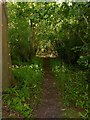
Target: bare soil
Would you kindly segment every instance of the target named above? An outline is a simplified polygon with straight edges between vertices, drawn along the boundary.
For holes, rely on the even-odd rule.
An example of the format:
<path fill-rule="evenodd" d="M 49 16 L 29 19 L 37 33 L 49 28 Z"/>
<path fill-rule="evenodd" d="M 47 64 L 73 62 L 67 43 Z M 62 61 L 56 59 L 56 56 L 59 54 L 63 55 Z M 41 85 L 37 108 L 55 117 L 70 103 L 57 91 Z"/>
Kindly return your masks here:
<path fill-rule="evenodd" d="M 42 86 L 42 100 L 41 104 L 38 105 L 36 109 L 35 107 L 34 113 L 34 117 L 37 118 L 61 118 L 63 117 L 63 113 L 62 102 L 60 100 L 60 94 L 56 86 L 56 82 L 52 73 L 49 63 L 49 58 L 44 58 L 44 63 L 43 61 L 44 65 L 44 72 L 45 70 L 44 76 L 44 80 Z"/>

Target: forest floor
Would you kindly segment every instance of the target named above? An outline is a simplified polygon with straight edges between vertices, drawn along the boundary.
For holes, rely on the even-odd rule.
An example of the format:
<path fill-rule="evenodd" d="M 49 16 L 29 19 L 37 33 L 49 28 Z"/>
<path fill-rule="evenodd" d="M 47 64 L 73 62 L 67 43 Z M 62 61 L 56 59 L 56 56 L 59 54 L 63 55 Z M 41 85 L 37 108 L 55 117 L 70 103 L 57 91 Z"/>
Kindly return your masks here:
<path fill-rule="evenodd" d="M 34 117 L 37 118 L 62 118 L 63 116 L 63 107 L 62 98 L 60 102 L 60 99 L 61 93 L 59 92 L 56 86 L 56 82 L 54 78 L 54 76 L 50 67 L 49 62 L 49 58 L 44 58 L 44 63 L 43 61 L 44 65 L 44 80 L 42 86 L 42 101 L 37 107 L 34 111 Z"/>
<path fill-rule="evenodd" d="M 62 91 L 61 93 L 59 89 L 58 89 L 56 80 L 53 71 L 52 73 L 52 69 L 49 63 L 49 60 L 52 58 L 42 58 L 43 60 L 44 76 L 44 78 L 41 85 L 42 85 L 41 88 L 42 86 L 41 91 L 42 89 L 41 93 L 42 91 L 41 98 L 42 96 L 41 101 L 37 106 L 32 107 L 34 108 L 33 110 L 32 117 L 35 118 L 55 118 L 53 119 L 58 118 L 79 118 L 78 112 L 82 111 L 81 110 L 74 107 L 75 108 L 65 107 L 62 99 L 63 96 Z M 3 114 L 4 118 L 6 118 L 10 116 L 14 115 L 14 118 L 23 118 L 23 116 L 18 113 L 20 112 L 13 111 L 15 110 L 10 111 L 7 104 L 6 103 L 3 107 Z M 56 59 L 58 58 L 54 58 L 52 59 Z"/>

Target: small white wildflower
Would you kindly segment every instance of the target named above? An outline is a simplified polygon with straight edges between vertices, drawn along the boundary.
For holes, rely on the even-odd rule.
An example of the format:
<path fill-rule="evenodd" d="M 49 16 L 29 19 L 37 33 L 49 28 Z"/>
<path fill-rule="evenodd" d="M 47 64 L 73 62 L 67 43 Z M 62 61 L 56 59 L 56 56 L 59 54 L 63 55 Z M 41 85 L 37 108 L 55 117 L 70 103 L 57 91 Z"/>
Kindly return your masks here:
<path fill-rule="evenodd" d="M 38 68 L 38 65 L 35 65 L 36 68 Z"/>

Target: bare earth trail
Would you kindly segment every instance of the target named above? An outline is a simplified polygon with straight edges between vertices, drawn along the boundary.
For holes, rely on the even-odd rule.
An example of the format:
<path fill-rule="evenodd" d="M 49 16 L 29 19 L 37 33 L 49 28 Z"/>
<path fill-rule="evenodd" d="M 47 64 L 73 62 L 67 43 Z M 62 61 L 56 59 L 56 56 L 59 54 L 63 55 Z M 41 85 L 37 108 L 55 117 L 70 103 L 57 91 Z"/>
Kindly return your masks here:
<path fill-rule="evenodd" d="M 60 94 L 57 88 L 56 87 L 56 83 L 54 79 L 54 77 L 50 68 L 49 62 L 48 58 L 44 58 L 44 71 L 45 71 L 43 84 L 42 87 L 42 97 L 43 95 L 42 99 L 43 99 L 41 104 L 38 106 L 34 112 L 35 115 L 33 116 L 36 118 L 61 118 L 63 117 L 62 108 L 62 104 L 59 98 L 60 98 Z"/>

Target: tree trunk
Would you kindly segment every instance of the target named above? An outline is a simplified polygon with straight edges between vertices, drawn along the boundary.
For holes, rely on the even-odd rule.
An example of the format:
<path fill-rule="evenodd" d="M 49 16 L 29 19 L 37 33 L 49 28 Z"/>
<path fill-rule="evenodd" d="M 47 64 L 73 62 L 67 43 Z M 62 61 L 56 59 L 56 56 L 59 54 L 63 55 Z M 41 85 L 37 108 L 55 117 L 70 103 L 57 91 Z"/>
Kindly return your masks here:
<path fill-rule="evenodd" d="M 2 7 L 0 2 L 0 101 L 1 99 L 0 104 L 0 116 L 2 119 L 2 99 L 1 101 L 2 97 Z"/>
<path fill-rule="evenodd" d="M 2 3 L 1 5 L 0 3 L 0 6 L 2 10 L 2 41 L 1 39 L 2 43 L 2 54 L 1 52 L 2 55 L 0 55 L 1 56 L 2 56 L 2 88 L 4 90 L 10 86 L 11 84 L 12 75 L 11 64 L 11 60 L 9 48 L 8 41 L 8 33 L 7 35 L 8 31 L 8 26 L 7 22 L 8 24 L 7 15 L 6 3 Z"/>

